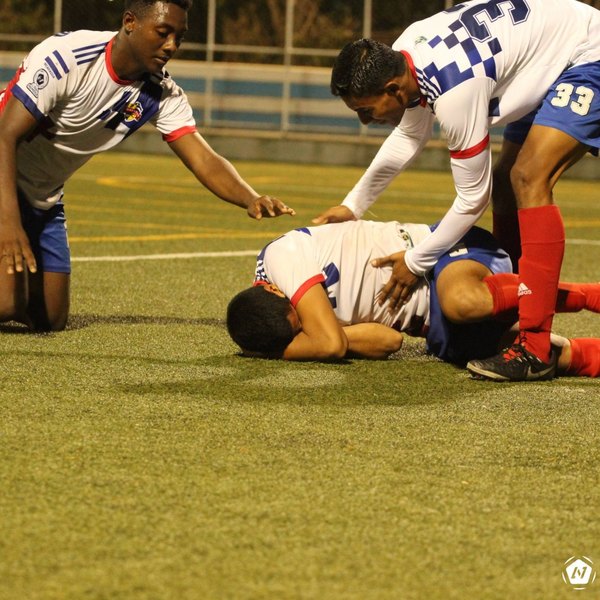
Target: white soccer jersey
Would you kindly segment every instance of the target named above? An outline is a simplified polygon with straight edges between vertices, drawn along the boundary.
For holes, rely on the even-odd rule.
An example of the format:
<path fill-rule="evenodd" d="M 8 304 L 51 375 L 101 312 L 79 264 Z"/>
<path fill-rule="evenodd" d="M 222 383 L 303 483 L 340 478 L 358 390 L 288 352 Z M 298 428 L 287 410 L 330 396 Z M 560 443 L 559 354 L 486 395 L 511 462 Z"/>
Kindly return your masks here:
<path fill-rule="evenodd" d="M 306 291 L 314 285 L 321 284 L 325 287 L 337 319 L 344 325 L 366 322 L 377 322 L 413 333 L 421 333 L 423 324 L 427 325 L 429 318 L 429 287 L 425 281 L 420 282 L 407 303 L 399 307 L 394 313 L 390 313 L 387 304 L 380 307 L 375 298 L 391 276 L 391 267 L 375 268 L 369 263 L 372 259 L 389 255 L 394 252 L 403 251 L 422 241 L 430 232 L 428 225 L 372 222 L 368 221 L 352 221 L 343 223 L 303 228 L 291 231 L 267 245 L 258 255 L 255 277 L 255 285 L 267 282 L 275 284 L 290 300 L 295 307 Z"/>
<path fill-rule="evenodd" d="M 125 81 L 118 78 L 111 65 L 111 48 L 116 32 L 82 30 L 50 37 L 36 46 L 25 59 L 12 82 L 0 97 L 0 111 L 5 104 L 10 94 L 20 101 L 38 121 L 38 127 L 28 139 L 21 141 L 17 151 L 17 185 L 35 207 L 45 209 L 54 204 L 62 195 L 62 186 L 73 173 L 95 154 L 112 148 L 147 122 L 152 123 L 168 142 L 196 129 L 191 108 L 184 93 L 164 71 L 163 76 L 152 75 L 141 81 Z"/>
<path fill-rule="evenodd" d="M 393 178 L 409 164 L 429 139 L 435 115 L 448 144 L 457 196 L 453 205 L 436 230 L 423 245 L 406 253 L 407 266 L 416 274 L 422 275 L 431 268 L 439 256 L 465 234 L 485 210 L 490 200 L 492 172 L 489 128 L 518 120 L 538 106 L 557 77 L 567 68 L 600 60 L 600 11 L 575 0 L 477 0 L 463 3 L 409 26 L 391 47 L 404 54 L 421 91 L 421 105 L 407 109 L 400 124 L 385 141 L 369 168 L 344 201 L 357 217 L 361 216 Z"/>

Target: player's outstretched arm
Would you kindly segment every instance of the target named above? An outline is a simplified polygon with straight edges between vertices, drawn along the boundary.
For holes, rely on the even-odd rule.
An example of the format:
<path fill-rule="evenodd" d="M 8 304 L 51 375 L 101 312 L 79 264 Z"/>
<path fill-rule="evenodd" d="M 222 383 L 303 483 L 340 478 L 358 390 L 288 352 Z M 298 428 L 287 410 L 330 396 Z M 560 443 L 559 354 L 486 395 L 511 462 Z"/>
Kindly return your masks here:
<path fill-rule="evenodd" d="M 196 132 L 185 135 L 169 144 L 172 150 L 204 186 L 221 199 L 246 209 L 249 216 L 256 219 L 264 217 L 275 217 L 286 214 L 294 216 L 295 211 L 277 198 L 257 193 L 240 175 L 232 164 L 226 159 L 214 151 L 209 144 Z"/>
<path fill-rule="evenodd" d="M 348 347 L 347 356 L 351 356 L 369 359 L 378 360 L 384 359 L 401 348 L 403 341 L 403 334 L 385 325 L 379 323 L 371 322 L 345 326 L 343 329 L 348 341 Z"/>
<path fill-rule="evenodd" d="M 311 287 L 302 297 L 296 307 L 297 314 L 301 324 L 302 329 L 284 351 L 283 358 L 287 360 L 339 360 L 346 355 L 348 348 L 348 339 L 337 319 L 322 285 L 318 284 Z"/>
<path fill-rule="evenodd" d="M 2 267 L 9 274 L 22 271 L 27 268 L 34 273 L 38 267 L 27 236 L 22 226 L 17 196 L 16 177 L 16 150 L 18 142 L 37 125 L 34 118 L 19 101 L 11 97 L 0 115 L 0 260 Z"/>

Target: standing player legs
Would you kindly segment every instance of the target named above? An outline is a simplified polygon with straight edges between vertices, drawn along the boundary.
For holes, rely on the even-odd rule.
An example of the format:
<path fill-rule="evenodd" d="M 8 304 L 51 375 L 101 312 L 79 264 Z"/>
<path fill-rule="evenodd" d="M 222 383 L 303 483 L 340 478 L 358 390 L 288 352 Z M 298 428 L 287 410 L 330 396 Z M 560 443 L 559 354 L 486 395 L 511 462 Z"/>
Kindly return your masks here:
<path fill-rule="evenodd" d="M 552 190 L 562 173 L 583 156 L 588 148 L 562 131 L 544 126 L 533 125 L 511 174 L 511 178 L 519 206 L 519 220 L 522 245 L 522 254 L 519 264 L 520 281 L 519 290 L 519 317 L 522 345 L 544 363 L 550 360 L 550 334 L 556 301 L 560 271 L 564 252 L 564 228 L 558 207 L 553 205 Z"/>
<path fill-rule="evenodd" d="M 559 278 L 564 250 L 564 229 L 560 212 L 553 204 L 552 189 L 561 174 L 583 156 L 589 148 L 558 129 L 535 124 L 531 129 L 511 173 L 511 179 L 519 207 L 519 218 L 522 252 L 519 262 L 519 335 L 514 345 L 499 354 L 488 359 L 472 361 L 467 365 L 470 372 L 476 376 L 499 381 L 513 381 L 551 379 L 556 371 L 550 340 L 550 334 L 557 298 Z"/>
<path fill-rule="evenodd" d="M 493 177 L 492 199 L 493 213 L 493 233 L 500 245 L 510 256 L 514 272 L 518 272 L 518 263 L 521 253 L 521 249 L 516 200 L 510 179 L 510 173 L 522 145 L 503 139 L 501 154 L 494 168 Z"/>

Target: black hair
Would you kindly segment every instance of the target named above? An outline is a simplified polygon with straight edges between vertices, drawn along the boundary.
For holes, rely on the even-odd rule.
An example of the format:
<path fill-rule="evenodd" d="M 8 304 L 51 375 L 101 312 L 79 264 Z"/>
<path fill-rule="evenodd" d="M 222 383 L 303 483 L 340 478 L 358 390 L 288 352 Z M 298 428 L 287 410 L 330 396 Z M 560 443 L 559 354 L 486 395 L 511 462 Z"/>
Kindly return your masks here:
<path fill-rule="evenodd" d="M 290 300 L 265 290 L 264 286 L 260 285 L 244 290 L 236 295 L 230 302 L 227 308 L 227 327 L 230 337 L 244 350 L 276 356 L 280 356 L 295 336 L 292 326 L 287 317 L 291 309 Z"/>
<path fill-rule="evenodd" d="M 334 62 L 330 86 L 331 92 L 334 96 L 358 98 L 379 95 L 384 93 L 385 84 L 395 77 L 404 75 L 406 68 L 406 61 L 402 54 L 395 51 L 390 47 L 380 42 L 364 38 L 344 45 Z"/>
<path fill-rule="evenodd" d="M 124 10 L 140 14 L 144 14 L 147 10 L 149 8 L 158 2 L 169 3 L 175 4 L 188 12 L 192 6 L 192 0 L 125 0 L 124 5 Z"/>

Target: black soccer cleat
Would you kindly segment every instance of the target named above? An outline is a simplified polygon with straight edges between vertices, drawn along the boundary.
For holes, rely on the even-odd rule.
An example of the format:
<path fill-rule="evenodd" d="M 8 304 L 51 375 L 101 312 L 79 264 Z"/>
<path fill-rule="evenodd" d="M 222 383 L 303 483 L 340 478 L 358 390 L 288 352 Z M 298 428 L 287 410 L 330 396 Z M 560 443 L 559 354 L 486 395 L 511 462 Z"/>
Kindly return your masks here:
<path fill-rule="evenodd" d="M 549 380 L 555 378 L 558 355 L 553 347 L 549 364 L 545 363 L 536 356 L 525 349 L 522 344 L 516 343 L 491 358 L 471 361 L 467 364 L 468 371 L 477 379 L 487 379 L 497 381 L 534 381 Z"/>

